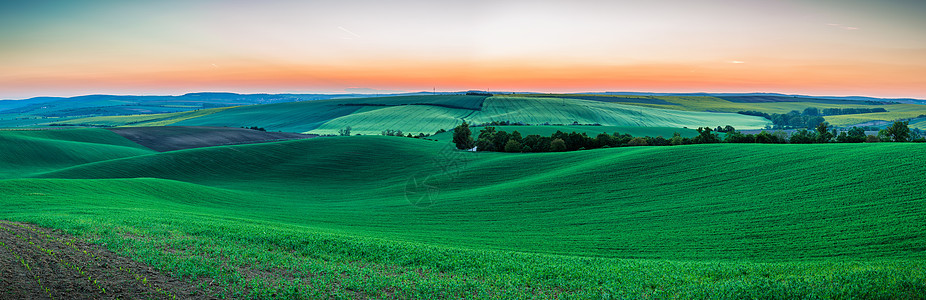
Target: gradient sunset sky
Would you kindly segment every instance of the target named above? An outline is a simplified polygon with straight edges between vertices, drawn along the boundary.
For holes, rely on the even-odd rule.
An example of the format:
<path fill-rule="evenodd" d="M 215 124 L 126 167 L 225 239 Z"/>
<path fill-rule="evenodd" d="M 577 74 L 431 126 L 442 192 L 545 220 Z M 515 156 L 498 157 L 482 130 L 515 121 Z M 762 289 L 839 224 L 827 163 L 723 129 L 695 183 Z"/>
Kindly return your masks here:
<path fill-rule="evenodd" d="M 0 1 L 0 99 L 91 94 L 179 94 L 202 91 L 224 91 L 244 93 L 323 93 L 484 89 L 514 91 L 563 92 L 639 91 L 664 92 L 772 92 L 820 95 L 851 95 L 926 98 L 926 1 L 920 0 L 758 0 L 550 1 L 217 1 L 59 1 Z"/>

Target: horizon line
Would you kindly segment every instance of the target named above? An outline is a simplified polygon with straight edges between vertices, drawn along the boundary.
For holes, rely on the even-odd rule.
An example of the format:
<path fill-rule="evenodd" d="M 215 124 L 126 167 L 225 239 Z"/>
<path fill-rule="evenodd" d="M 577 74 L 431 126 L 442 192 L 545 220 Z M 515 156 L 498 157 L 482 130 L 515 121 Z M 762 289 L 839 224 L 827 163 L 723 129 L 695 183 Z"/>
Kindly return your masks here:
<path fill-rule="evenodd" d="M 59 98 L 66 99 L 90 96 L 145 97 L 179 97 L 194 94 L 224 94 L 247 95 L 372 95 L 397 95 L 418 94 L 463 93 L 475 91 L 493 93 L 522 94 L 548 94 L 579 95 L 626 94 L 630 95 L 637 94 L 693 95 L 701 94 L 710 95 L 731 95 L 762 94 L 786 96 L 844 98 L 866 98 L 890 100 L 913 100 L 926 101 L 926 98 L 906 97 L 886 97 L 859 95 L 792 94 L 784 92 L 710 92 L 704 91 L 682 92 L 625 91 L 593 91 L 571 92 L 539 91 L 517 91 L 474 89 L 467 90 L 435 91 L 422 90 L 418 91 L 402 91 L 384 90 L 380 93 L 372 92 L 351 92 L 347 91 L 329 92 L 315 92 L 311 91 L 297 92 L 256 92 L 252 93 L 246 92 L 218 91 L 198 91 L 174 94 L 166 93 L 162 94 L 152 93 L 130 94 L 113 94 L 99 93 L 81 94 L 66 96 L 46 96 L 42 95 L 15 99 L 0 99 L 0 101 L 19 101 L 43 98 Z"/>

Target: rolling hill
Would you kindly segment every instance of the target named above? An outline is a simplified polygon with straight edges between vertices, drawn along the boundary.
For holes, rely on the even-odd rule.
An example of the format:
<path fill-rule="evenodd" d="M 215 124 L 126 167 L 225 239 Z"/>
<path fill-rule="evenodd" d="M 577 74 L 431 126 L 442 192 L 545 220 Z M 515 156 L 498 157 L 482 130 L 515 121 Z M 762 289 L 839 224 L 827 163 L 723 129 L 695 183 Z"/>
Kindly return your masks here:
<path fill-rule="evenodd" d="M 0 130 L 0 178 L 21 177 L 35 172 L 48 171 L 70 166 L 93 162 L 153 153 L 153 151 L 106 130 L 100 129 L 78 129 L 74 130 Z"/>
<path fill-rule="evenodd" d="M 250 144 L 274 141 L 301 139 L 316 137 L 315 135 L 306 135 L 293 133 L 267 132 L 254 129 L 218 127 L 191 127 L 169 126 L 159 126 L 155 127 L 131 127 L 109 128 L 107 129 L 127 139 L 146 147 L 160 152 L 225 145 Z"/>
<path fill-rule="evenodd" d="M 572 124 L 576 122 L 583 124 L 598 124 L 611 126 L 672 127 L 676 128 L 724 125 L 732 125 L 738 128 L 761 128 L 768 124 L 766 120 L 756 117 L 725 113 L 693 112 L 640 107 L 594 101 L 574 99 L 569 100 L 502 96 L 489 97 L 471 96 L 420 96 L 416 97 L 391 97 L 367 99 L 361 104 L 354 99 L 301 102 L 237 108 L 175 123 L 174 125 L 193 126 L 261 126 L 273 130 L 293 131 L 317 134 L 337 134 L 338 130 L 351 126 L 354 133 L 367 135 L 376 134 L 388 129 L 412 133 L 431 133 L 456 126 L 463 120 L 478 123 L 497 121 L 521 122 L 533 124 Z"/>
<path fill-rule="evenodd" d="M 906 298 L 926 291 L 922 260 L 926 256 L 923 200 L 916 188 L 924 185 L 922 155 L 915 144 L 754 145 L 740 144 L 618 148 L 559 153 L 517 154 L 460 152 L 443 143 L 396 137 L 358 136 L 214 147 L 135 155 L 79 164 L 62 164 L 58 170 L 0 182 L 4 197 L 0 217 L 50 226 L 107 245 L 115 251 L 187 278 L 206 278 L 227 288 L 233 295 L 305 297 L 413 297 L 437 293 L 457 297 L 595 297 L 649 294 L 655 297 L 706 297 L 710 296 L 774 298 L 859 296 Z"/>
<path fill-rule="evenodd" d="M 307 225 L 319 224 L 411 240 L 527 251 L 629 258 L 789 260 L 799 257 L 814 258 L 845 257 L 919 257 L 925 253 L 917 246 L 920 228 L 923 203 L 911 186 L 922 186 L 924 179 L 909 175 L 926 171 L 913 162 L 926 158 L 908 145 L 701 145 L 681 147 L 641 147 L 572 152 L 515 155 L 495 153 L 467 153 L 448 150 L 444 144 L 409 139 L 381 137 L 349 137 L 185 150 L 91 163 L 40 175 L 45 178 L 99 179 L 118 178 L 159 178 L 247 192 L 257 191 L 276 196 L 263 200 L 270 207 L 290 207 L 295 215 L 274 215 L 282 219 L 298 218 Z M 426 210 L 408 206 L 407 192 L 410 178 L 439 188 L 438 197 Z M 868 222 L 905 225 L 901 227 L 882 227 L 892 233 L 863 229 Z M 434 161 L 443 153 L 457 155 L 446 162 L 460 168 L 445 172 L 446 167 Z M 866 174 L 881 169 L 897 170 L 891 176 L 872 178 Z M 566 240 L 550 241 L 553 236 L 570 237 Z M 792 189 L 780 189 L 786 184 L 800 184 Z"/>
<path fill-rule="evenodd" d="M 926 154 L 913 143 L 820 144 L 713 144 L 655 147 L 627 147 L 565 152 L 518 154 L 456 151 L 447 132 L 432 136 L 436 141 L 377 135 L 388 128 L 423 134 L 454 127 L 462 120 L 474 123 L 497 121 L 526 122 L 536 126 L 496 126 L 501 130 L 547 135 L 553 132 L 628 133 L 637 136 L 693 136 L 697 126 L 732 125 L 740 129 L 765 127 L 766 119 L 720 111 L 760 106 L 782 112 L 808 103 L 679 96 L 649 98 L 638 96 L 476 96 L 446 95 L 322 100 L 228 107 L 163 114 L 95 117 L 55 121 L 112 126 L 153 126 L 54 130 L 0 130 L 0 219 L 28 222 L 55 229 L 112 250 L 226 297 L 244 298 L 468 298 L 922 298 L 926 293 L 926 204 L 921 192 Z M 258 126 L 276 130 L 330 134 L 349 126 L 366 136 L 332 137 L 272 142 L 266 141 L 295 134 L 212 127 L 159 127 L 153 125 Z M 891 103 L 893 111 L 914 115 L 919 107 Z M 222 145 L 244 141 L 261 144 Z M 819 101 L 812 105 L 840 105 Z"/>
<path fill-rule="evenodd" d="M 883 108 L 888 112 L 830 116 L 824 118 L 835 126 L 880 126 L 896 120 L 916 119 L 926 114 L 926 107 L 915 101 L 900 102 L 867 98 L 857 100 L 770 94 L 661 94 L 657 95 L 571 94 L 504 94 L 491 97 L 471 95 L 367 95 L 242 95 L 227 93 L 197 93 L 180 96 L 118 96 L 96 95 L 64 99 L 44 98 L 16 101 L 0 101 L 0 122 L 0 126 L 15 127 L 29 127 L 54 125 L 97 126 L 187 126 L 264 127 L 274 131 L 303 132 L 318 134 L 337 134 L 338 130 L 351 126 L 357 134 L 376 134 L 387 129 L 413 133 L 432 133 L 440 129 L 447 129 L 462 119 L 478 123 L 497 121 L 522 122 L 536 124 L 598 123 L 611 126 L 684 127 L 694 128 L 704 126 L 730 125 L 743 129 L 759 129 L 770 123 L 765 120 L 745 118 L 734 114 L 740 111 L 758 111 L 771 114 L 814 107 L 819 109 L 834 108 Z"/>

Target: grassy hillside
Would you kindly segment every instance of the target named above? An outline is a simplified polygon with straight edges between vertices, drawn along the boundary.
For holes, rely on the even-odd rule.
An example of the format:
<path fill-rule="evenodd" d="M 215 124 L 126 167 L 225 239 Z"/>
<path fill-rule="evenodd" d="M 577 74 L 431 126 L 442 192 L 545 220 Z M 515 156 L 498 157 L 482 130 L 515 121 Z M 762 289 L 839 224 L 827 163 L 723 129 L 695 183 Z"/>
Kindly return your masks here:
<path fill-rule="evenodd" d="M 263 204 L 251 205 L 227 202 L 228 197 L 244 197 L 227 192 L 159 179 L 128 179 L 124 180 L 0 180 L 0 190 L 15 190 L 0 209 L 0 216 L 53 227 L 108 247 L 122 254 L 206 286 L 221 286 L 230 297 L 311 299 L 402 298 L 440 297 L 457 298 L 759 298 L 916 298 L 926 290 L 922 260 L 881 259 L 867 260 L 842 259 L 775 263 L 742 261 L 670 261 L 546 255 L 393 241 L 281 222 L 231 216 L 215 207 L 233 205 L 242 210 L 267 207 Z M 56 208 L 40 210 L 22 197 L 35 198 L 42 194 L 42 202 Z M 47 196 L 48 187 L 57 192 Z"/>
<path fill-rule="evenodd" d="M 108 128 L 106 129 L 131 141 L 156 151 L 162 152 L 223 145 L 230 145 L 249 144 L 276 141 L 311 138 L 316 136 L 293 133 L 271 132 L 241 128 L 217 127 L 160 126 L 152 126 L 148 127 L 130 127 Z"/>
<path fill-rule="evenodd" d="M 204 277 L 250 297 L 416 297 L 435 295 L 476 298 L 545 297 L 728 297 L 767 298 L 914 297 L 926 291 L 924 203 L 918 188 L 926 184 L 923 153 L 913 144 L 752 145 L 742 144 L 618 148 L 560 153 L 515 154 L 458 152 L 443 143 L 396 137 L 359 136 L 192 149 L 89 163 L 22 179 L 0 180 L 0 218 L 27 221 L 62 229 L 187 278 Z"/>
<path fill-rule="evenodd" d="M 302 132 L 311 130 L 331 119 L 351 114 L 359 110 L 363 106 L 348 106 L 328 105 L 319 101 L 299 102 L 274 104 L 254 106 L 244 106 L 230 109 L 220 114 L 215 114 L 194 119 L 181 121 L 173 124 L 179 126 L 210 126 L 245 127 L 256 126 L 275 131 Z"/>
<path fill-rule="evenodd" d="M 38 125 L 43 124 L 55 123 L 72 119 L 74 119 L 73 117 L 59 118 L 35 117 L 27 117 L 19 115 L 0 115 L 0 128 L 19 128 L 42 127 L 46 127 L 46 125 Z"/>
<path fill-rule="evenodd" d="M 64 124 L 107 126 L 211 126 L 242 127 L 258 126 L 274 131 L 301 132 L 317 134 L 337 134 L 339 130 L 350 126 L 355 134 L 377 134 L 388 129 L 412 133 L 433 133 L 440 129 L 449 129 L 457 125 L 464 119 L 474 123 L 497 121 L 523 122 L 534 124 L 572 124 L 576 122 L 587 124 L 599 123 L 608 126 L 614 126 L 694 128 L 704 126 L 731 125 L 741 129 L 761 128 L 768 124 L 767 120 L 757 117 L 734 114 L 659 109 L 579 99 L 540 98 L 505 96 L 487 97 L 481 96 L 447 95 L 443 96 L 411 96 L 325 100 L 245 106 L 180 113 L 130 116 L 117 116 L 85 118 L 56 122 Z"/>
<path fill-rule="evenodd" d="M 430 129 L 422 132 L 433 132 L 445 126 L 439 120 L 452 120 L 458 117 L 456 111 L 466 111 L 470 109 L 477 109 L 485 98 L 484 96 L 448 95 L 444 96 L 410 96 L 325 100 L 253 106 L 247 106 L 231 109 L 222 113 L 179 122 L 173 125 L 184 126 L 221 126 L 238 127 L 260 126 L 274 131 L 301 132 L 320 134 L 335 134 L 346 126 L 354 127 L 356 133 L 367 134 L 379 134 L 382 130 L 389 129 L 408 131 Z M 405 129 L 386 127 L 398 125 L 409 126 Z M 383 113 L 372 113 L 381 109 Z"/>
<path fill-rule="evenodd" d="M 308 133 L 321 134 L 338 134 L 338 130 L 351 126 L 353 134 L 376 135 L 387 129 L 396 130 L 401 130 L 406 133 L 418 134 L 423 133 L 433 133 L 440 129 L 452 128 L 460 124 L 462 119 L 475 111 L 471 110 L 421 105 L 397 106 L 378 109 L 369 109 L 357 112 L 325 122 L 317 128 Z"/>
<path fill-rule="evenodd" d="M 129 109 L 144 108 L 124 97 L 117 101 L 105 97 L 99 98 L 108 101 L 105 107 L 84 107 L 93 103 L 93 97 L 59 107 L 65 109 L 48 114 L 32 114 L 44 110 L 42 103 L 27 105 L 32 112 L 17 113 L 13 110 L 0 114 L 0 126 L 37 126 L 41 124 L 63 124 L 93 126 L 212 126 L 241 127 L 260 126 L 274 131 L 303 132 L 319 134 L 333 134 L 347 126 L 353 127 L 356 134 L 376 134 L 386 129 L 417 133 L 432 133 L 464 118 L 477 123 L 496 121 L 525 122 L 535 124 L 599 123 L 612 126 L 689 127 L 728 125 L 743 129 L 758 129 L 767 124 L 766 120 L 733 114 L 739 111 L 759 111 L 767 113 L 781 113 L 813 107 L 821 109 L 832 108 L 885 108 L 888 112 L 825 117 L 827 121 L 838 126 L 847 126 L 874 121 L 892 121 L 926 115 L 926 105 L 906 104 L 893 104 L 886 102 L 751 96 L 740 97 L 680 96 L 581 95 L 527 94 L 523 95 L 498 95 L 493 97 L 457 95 L 396 96 L 332 99 L 258 105 L 169 113 L 138 114 L 143 111 L 120 112 L 113 109 L 122 107 Z M 219 99 L 223 101 L 258 101 L 253 103 L 292 101 L 308 95 L 230 95 L 233 99 Z M 187 102 L 157 102 L 157 110 L 188 110 L 196 108 Z M 203 101 L 213 101 L 207 96 Z"/>
<path fill-rule="evenodd" d="M 750 110 L 771 113 L 786 113 L 793 110 L 801 111 L 807 107 L 828 108 L 884 108 L 889 112 L 832 116 L 825 116 L 826 120 L 835 126 L 847 126 L 879 120 L 886 121 L 913 118 L 926 114 L 926 106 L 911 104 L 869 105 L 864 102 L 831 100 L 822 102 L 735 102 L 708 96 L 640 96 L 534 95 L 485 97 L 481 96 L 444 95 L 440 96 L 410 96 L 322 100 L 212 109 L 178 113 L 124 116 L 108 116 L 72 119 L 19 120 L 9 124 L 50 123 L 101 126 L 162 126 L 167 125 L 190 126 L 264 127 L 274 131 L 303 132 L 318 134 L 337 134 L 339 130 L 350 125 L 357 134 L 377 134 L 387 129 L 413 133 L 432 133 L 440 129 L 449 129 L 465 119 L 473 123 L 500 121 L 522 122 L 534 124 L 570 124 L 577 122 L 584 124 L 598 123 L 610 126 L 618 126 L 694 128 L 703 126 L 732 125 L 739 129 L 757 129 L 769 124 L 766 119 L 732 114 L 738 111 Z"/>
<path fill-rule="evenodd" d="M 473 123 L 479 123 L 495 121 L 501 121 L 522 122 L 532 124 L 548 123 L 553 124 L 572 124 L 576 122 L 583 124 L 598 124 L 610 126 L 670 127 L 680 128 L 684 127 L 695 128 L 703 126 L 731 125 L 737 128 L 750 129 L 761 128 L 770 123 L 762 118 L 729 113 L 689 112 L 667 109 L 657 109 L 596 101 L 571 99 L 558 99 L 503 96 L 487 99 L 482 110 L 466 118 Z"/>
<path fill-rule="evenodd" d="M 262 200 L 269 204 L 289 206 L 303 221 L 412 240 L 528 251 L 618 257 L 689 259 L 785 259 L 799 257 L 918 257 L 924 254 L 914 244 L 921 236 L 922 201 L 910 187 L 923 185 L 925 179 L 905 175 L 926 171 L 912 162 L 925 158 L 909 145 L 704 145 L 681 147 L 642 147 L 573 152 L 514 155 L 497 153 L 464 153 L 445 150 L 446 144 L 397 138 L 351 137 L 187 150 L 89 164 L 43 175 L 58 178 L 117 178 L 154 177 L 245 191 L 259 190 L 282 200 Z M 434 204 L 421 211 L 407 202 L 408 180 L 414 178 L 439 189 Z M 866 223 L 905 224 L 906 228 L 881 226 L 891 233 L 866 230 Z M 434 159 L 453 154 L 457 169 L 448 171 Z M 869 168 L 894 170 L 892 176 L 870 179 Z M 296 216 L 281 212 L 273 218 L 289 219 Z M 565 240 L 550 241 L 552 236 L 569 236 Z M 308 209 L 313 216 L 301 215 Z"/>
<path fill-rule="evenodd" d="M 648 107 L 692 111 L 734 112 L 741 111 L 759 111 L 771 114 L 776 113 L 783 114 L 794 110 L 801 111 L 809 107 L 815 107 L 820 109 L 831 108 L 883 108 L 889 112 L 829 116 L 824 119 L 832 125 L 841 126 L 847 126 L 874 121 L 890 121 L 915 118 L 921 115 L 926 115 L 926 105 L 908 104 L 896 104 L 874 105 L 861 101 L 855 101 L 793 98 L 793 102 L 774 101 L 770 102 L 732 101 L 718 97 L 706 96 L 635 96 L 613 95 L 535 95 L 530 97 L 555 98 L 570 98 Z M 910 124 L 915 128 L 926 129 L 922 124 Z M 756 98 L 754 97 L 738 97 L 742 98 Z"/>
<path fill-rule="evenodd" d="M 224 107 L 222 108 L 216 108 L 173 113 L 157 114 L 128 115 L 122 116 L 104 116 L 81 118 L 62 121 L 53 121 L 48 123 L 86 126 L 101 126 L 105 127 L 128 126 L 167 126 L 185 120 L 206 116 L 215 113 L 223 111 L 232 107 Z"/>
<path fill-rule="evenodd" d="M 793 110 L 803 111 L 806 107 L 829 108 L 872 108 L 877 107 L 889 110 L 897 104 L 887 105 L 871 105 L 861 101 L 841 101 L 837 100 L 815 101 L 802 101 L 796 97 L 794 102 L 784 102 L 780 101 L 768 102 L 756 102 L 732 101 L 717 97 L 709 96 L 651 96 L 597 95 L 591 97 L 579 95 L 545 95 L 545 97 L 559 97 L 568 98 L 573 97 L 581 99 L 586 98 L 597 101 L 618 103 L 641 106 L 692 111 L 734 112 L 749 110 L 783 114 Z M 920 106 L 920 110 L 926 110 L 926 106 Z"/>
<path fill-rule="evenodd" d="M 483 102 L 488 98 L 487 96 L 469 95 L 427 95 L 423 96 L 407 96 L 375 97 L 344 99 L 330 100 L 322 103 L 338 104 L 369 105 L 386 105 L 390 106 L 407 105 L 423 105 L 456 108 L 470 110 L 478 110 L 483 106 Z"/>
<path fill-rule="evenodd" d="M 738 128 L 761 128 L 770 123 L 764 119 L 756 117 L 725 113 L 694 112 L 648 108 L 576 99 L 556 99 L 504 96 L 496 96 L 485 99 L 480 110 L 471 110 L 434 106 L 400 106 L 359 111 L 327 121 L 315 129 L 307 132 L 318 134 L 336 134 L 338 130 L 351 125 L 353 133 L 366 134 L 378 134 L 384 129 L 401 130 L 408 133 L 432 133 L 440 129 L 448 129 L 457 125 L 464 119 L 472 123 L 499 121 L 521 122 L 532 124 L 572 124 L 576 122 L 583 124 L 592 124 L 596 123 L 608 126 L 659 127 L 689 127 L 694 128 L 704 126 L 731 125 Z"/>
<path fill-rule="evenodd" d="M 153 153 L 154 151 L 132 142 L 120 136 L 103 129 L 71 129 L 67 130 L 0 130 L 0 178 L 20 177 L 36 172 L 48 171 L 86 163 Z"/>
<path fill-rule="evenodd" d="M 829 116 L 824 118 L 829 122 L 838 126 L 844 126 L 874 121 L 892 121 L 900 119 L 909 119 L 916 118 L 920 116 L 926 115 L 926 105 L 906 104 L 897 104 L 883 107 L 889 111 L 887 112 L 847 115 Z M 913 123 L 914 128 L 926 129 L 919 124 Z"/>
<path fill-rule="evenodd" d="M 56 227 L 108 245 L 119 252 L 183 276 L 208 278 L 233 290 L 259 298 L 261 293 L 310 297 L 413 297 L 438 293 L 449 297 L 599 297 L 649 294 L 654 297 L 780 297 L 911 296 L 926 291 L 922 261 L 926 242 L 923 201 L 915 187 L 924 186 L 922 156 L 914 144 L 814 145 L 710 145 L 620 148 L 560 153 L 519 154 L 455 152 L 444 143 L 402 138 L 372 136 L 316 139 L 263 144 L 192 149 L 90 163 L 36 176 L 67 179 L 17 179 L 0 181 L 4 197 L 0 217 Z"/>

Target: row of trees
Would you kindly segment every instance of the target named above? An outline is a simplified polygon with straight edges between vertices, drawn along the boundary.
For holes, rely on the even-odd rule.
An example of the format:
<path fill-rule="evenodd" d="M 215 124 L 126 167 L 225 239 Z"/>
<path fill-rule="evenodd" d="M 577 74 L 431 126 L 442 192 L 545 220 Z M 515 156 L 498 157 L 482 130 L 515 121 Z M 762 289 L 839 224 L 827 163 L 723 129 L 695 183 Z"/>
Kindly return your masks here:
<path fill-rule="evenodd" d="M 547 122 L 539 124 L 532 124 L 519 121 L 515 122 L 505 120 L 507 121 L 494 121 L 481 123 L 477 124 L 473 124 L 472 127 L 500 126 L 530 126 L 534 125 L 555 126 L 574 125 L 589 126 L 603 126 L 599 123 L 580 123 L 576 121 L 567 124 L 559 123 L 553 123 Z"/>
<path fill-rule="evenodd" d="M 725 132 L 723 138 L 709 127 L 701 127 L 697 129 L 698 135 L 691 138 L 683 137 L 678 133 L 667 139 L 661 136 L 653 137 L 634 137 L 628 134 L 613 134 L 601 133 L 594 137 L 587 136 L 586 133 L 566 133 L 559 131 L 547 137 L 536 135 L 523 136 L 517 131 L 511 132 L 497 131 L 495 127 L 486 127 L 481 130 L 477 138 L 473 138 L 469 125 L 465 122 L 453 130 L 453 141 L 459 149 L 471 149 L 476 146 L 478 151 L 517 152 L 557 152 L 601 148 L 631 146 L 667 146 L 697 144 L 724 143 L 804 144 L 821 143 L 902 142 L 912 141 L 919 142 L 926 142 L 926 140 L 910 130 L 906 121 L 895 123 L 889 127 L 880 131 L 878 135 L 866 135 L 864 129 L 856 127 L 841 132 L 829 127 L 827 123 L 820 123 L 812 130 L 801 129 L 790 135 L 782 131 L 771 133 L 764 131 L 757 134 L 743 134 L 731 126 L 717 127 Z"/>
<path fill-rule="evenodd" d="M 822 110 L 822 115 L 826 116 L 835 115 L 858 114 L 870 113 L 887 112 L 886 108 L 882 108 L 826 108 Z"/>
<path fill-rule="evenodd" d="M 773 124 L 775 129 L 801 128 L 812 129 L 819 124 L 824 122 L 824 118 L 818 114 L 806 114 L 795 110 L 785 114 L 772 114 L 769 119 Z"/>
<path fill-rule="evenodd" d="M 520 132 L 516 131 L 509 133 L 505 131 L 499 131 L 494 127 L 488 126 L 480 130 L 479 136 L 474 139 L 467 123 L 464 123 L 453 130 L 453 141 L 459 149 L 471 149 L 475 146 L 478 151 L 517 152 L 557 152 L 606 147 L 615 147 L 623 145 L 630 145 L 636 143 L 633 137 L 628 134 L 620 135 L 611 135 L 603 133 L 594 138 L 588 136 L 584 133 L 566 133 L 558 131 L 550 136 L 531 135 L 523 136 Z"/>
<path fill-rule="evenodd" d="M 432 135 L 433 134 L 421 133 L 414 135 L 410 133 L 405 134 L 400 130 L 394 130 L 388 129 L 386 130 L 381 131 L 381 135 L 386 136 L 396 136 L 414 138 L 419 138 L 426 139 Z M 439 134 L 447 131 L 443 129 L 439 129 L 435 134 Z"/>
<path fill-rule="evenodd" d="M 819 124 L 824 122 L 823 116 L 835 115 L 856 114 L 883 112 L 888 112 L 883 108 L 824 108 L 822 111 L 815 107 L 809 107 L 801 111 L 793 110 L 785 114 L 772 114 L 756 111 L 739 111 L 740 114 L 763 117 L 773 122 L 773 129 L 787 129 L 800 128 L 813 129 Z"/>
<path fill-rule="evenodd" d="M 256 126 L 244 127 L 243 126 L 239 128 L 241 128 L 260 131 L 266 132 L 266 128 Z"/>
<path fill-rule="evenodd" d="M 809 107 L 804 109 L 802 113 L 803 115 L 812 116 L 826 116 L 835 115 L 858 114 L 871 113 L 884 112 L 888 111 L 884 108 L 879 107 L 877 108 L 825 108 L 821 110 L 815 107 Z"/>

